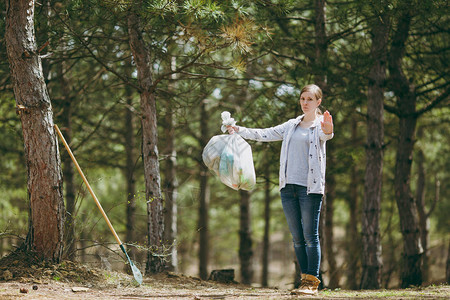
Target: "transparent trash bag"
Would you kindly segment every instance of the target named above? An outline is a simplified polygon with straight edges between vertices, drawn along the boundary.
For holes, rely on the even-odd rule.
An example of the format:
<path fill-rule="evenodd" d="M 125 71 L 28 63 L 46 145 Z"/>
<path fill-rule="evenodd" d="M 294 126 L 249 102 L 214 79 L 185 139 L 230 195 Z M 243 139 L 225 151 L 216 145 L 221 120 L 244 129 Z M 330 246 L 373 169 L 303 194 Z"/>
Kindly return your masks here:
<path fill-rule="evenodd" d="M 251 190 L 255 187 L 256 179 L 251 148 L 251 147 L 242 137 L 237 134 L 233 134 L 229 135 L 219 135 L 212 137 L 203 150 L 202 158 L 206 166 L 215 173 L 224 184 L 236 190 L 242 189 L 245 190 Z"/>

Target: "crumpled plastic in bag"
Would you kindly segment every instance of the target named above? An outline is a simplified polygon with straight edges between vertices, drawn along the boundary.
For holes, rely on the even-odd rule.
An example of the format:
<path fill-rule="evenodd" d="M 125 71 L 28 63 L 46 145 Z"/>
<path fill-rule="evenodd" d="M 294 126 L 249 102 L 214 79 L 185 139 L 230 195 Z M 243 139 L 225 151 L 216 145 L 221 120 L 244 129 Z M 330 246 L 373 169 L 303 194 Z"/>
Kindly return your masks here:
<path fill-rule="evenodd" d="M 256 183 L 256 178 L 251 147 L 240 135 L 236 134 L 227 135 L 219 135 L 212 137 L 204 149 L 202 155 L 203 160 L 206 166 L 215 173 L 224 184 L 236 190 L 242 189 L 245 190 L 252 190 Z M 231 116 L 229 112 L 223 112 L 221 116 L 223 121 L 222 126 L 222 131 L 226 131 L 226 125 L 234 126 L 236 122 Z"/>

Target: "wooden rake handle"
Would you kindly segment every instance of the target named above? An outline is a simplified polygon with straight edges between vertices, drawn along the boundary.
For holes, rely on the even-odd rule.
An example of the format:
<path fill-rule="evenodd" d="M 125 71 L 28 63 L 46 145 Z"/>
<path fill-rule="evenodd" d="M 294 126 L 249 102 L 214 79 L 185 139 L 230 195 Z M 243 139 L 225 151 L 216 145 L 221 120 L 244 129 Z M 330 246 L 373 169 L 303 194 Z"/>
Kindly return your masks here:
<path fill-rule="evenodd" d="M 65 147 L 69 154 L 77 169 L 88 189 L 93 198 L 94 199 L 97 206 L 104 218 L 107 224 L 114 236 L 119 245 L 123 245 L 120 239 L 112 225 L 108 217 L 102 207 L 100 203 L 90 185 L 80 167 L 78 163 L 69 146 L 61 132 L 58 126 L 55 124 L 54 126 Z"/>

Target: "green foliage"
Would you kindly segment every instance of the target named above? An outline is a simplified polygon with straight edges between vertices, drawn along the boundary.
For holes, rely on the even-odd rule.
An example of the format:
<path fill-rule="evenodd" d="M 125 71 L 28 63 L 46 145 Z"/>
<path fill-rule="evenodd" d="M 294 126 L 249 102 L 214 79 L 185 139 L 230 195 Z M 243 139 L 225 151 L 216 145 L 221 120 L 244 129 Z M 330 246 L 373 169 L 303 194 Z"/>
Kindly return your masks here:
<path fill-rule="evenodd" d="M 169 13 L 177 13 L 178 11 L 178 6 L 176 2 L 177 1 L 165 0 L 160 0 L 156 1 L 152 1 L 148 6 L 149 11 L 154 13 L 162 17 L 166 14 Z"/>
<path fill-rule="evenodd" d="M 215 1 L 207 0 L 188 0 L 184 2 L 183 7 L 188 15 L 192 15 L 194 18 L 209 21 L 217 21 L 224 17 L 224 13 L 221 8 L 219 4 Z"/>

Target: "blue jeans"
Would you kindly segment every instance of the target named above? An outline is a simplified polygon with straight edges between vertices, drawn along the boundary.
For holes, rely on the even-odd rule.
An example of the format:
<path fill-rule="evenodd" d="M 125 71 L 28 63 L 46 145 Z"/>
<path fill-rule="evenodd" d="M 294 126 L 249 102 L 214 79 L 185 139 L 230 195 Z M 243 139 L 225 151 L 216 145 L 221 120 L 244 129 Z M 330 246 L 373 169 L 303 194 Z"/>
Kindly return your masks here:
<path fill-rule="evenodd" d="M 293 238 L 294 248 L 296 256 L 303 274 L 309 274 L 318 277 L 321 256 L 321 252 L 318 232 L 319 226 L 319 221 L 323 195 L 321 194 L 307 194 L 307 188 L 296 184 L 287 184 L 281 191 L 281 196 L 282 204 L 289 228 Z"/>

